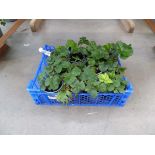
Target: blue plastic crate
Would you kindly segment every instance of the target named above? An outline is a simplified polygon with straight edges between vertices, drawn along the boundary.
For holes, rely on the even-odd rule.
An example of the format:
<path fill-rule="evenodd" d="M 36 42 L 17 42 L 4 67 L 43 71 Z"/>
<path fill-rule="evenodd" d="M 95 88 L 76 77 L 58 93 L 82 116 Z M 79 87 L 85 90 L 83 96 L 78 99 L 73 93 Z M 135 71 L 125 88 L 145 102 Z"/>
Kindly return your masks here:
<path fill-rule="evenodd" d="M 73 94 L 72 100 L 67 104 L 63 104 L 63 103 L 57 101 L 56 98 L 57 93 L 46 92 L 41 90 L 39 85 L 38 78 L 39 74 L 43 71 L 44 66 L 47 65 L 46 60 L 49 57 L 43 54 L 37 71 L 35 76 L 33 80 L 30 81 L 27 87 L 27 91 L 29 92 L 32 97 L 34 101 L 37 105 L 56 105 L 79 106 L 117 106 L 121 107 L 124 106 L 128 98 L 131 94 L 133 92 L 133 88 L 131 83 L 125 78 L 128 82 L 128 84 L 124 93 L 98 93 L 97 97 L 96 98 L 92 98 L 90 94 L 86 93 L 80 93 L 76 96 Z"/>

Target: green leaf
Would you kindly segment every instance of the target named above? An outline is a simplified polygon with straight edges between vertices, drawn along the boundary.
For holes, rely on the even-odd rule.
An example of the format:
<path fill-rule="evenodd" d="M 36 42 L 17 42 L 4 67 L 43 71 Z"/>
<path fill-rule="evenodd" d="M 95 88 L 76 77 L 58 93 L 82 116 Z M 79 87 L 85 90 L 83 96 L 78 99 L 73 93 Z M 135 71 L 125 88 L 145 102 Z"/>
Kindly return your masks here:
<path fill-rule="evenodd" d="M 68 49 L 71 48 L 71 52 L 76 53 L 78 52 L 78 46 L 76 42 L 72 40 L 67 40 L 66 46 Z"/>
<path fill-rule="evenodd" d="M 73 89 L 72 87 L 72 92 L 76 94 L 78 94 L 80 90 L 79 87 L 74 87 Z"/>
<path fill-rule="evenodd" d="M 121 82 L 126 86 L 128 83 L 128 81 L 124 80 Z"/>
<path fill-rule="evenodd" d="M 6 21 L 4 19 L 0 19 L 0 24 L 4 26 L 6 25 Z"/>
<path fill-rule="evenodd" d="M 67 89 L 66 94 L 70 99 L 72 97 L 72 93 L 68 90 Z"/>
<path fill-rule="evenodd" d="M 120 81 L 119 80 L 115 80 L 114 82 L 113 80 L 113 83 L 115 87 L 119 87 L 120 85 Z"/>
<path fill-rule="evenodd" d="M 115 79 L 115 71 L 111 71 L 113 72 L 108 73 L 109 77 L 113 79 L 114 77 Z"/>
<path fill-rule="evenodd" d="M 107 89 L 106 84 L 102 83 L 99 85 L 99 91 L 102 92 L 106 92 Z"/>
<path fill-rule="evenodd" d="M 133 54 L 133 50 L 130 43 L 129 45 L 128 45 L 120 41 L 119 40 L 116 44 L 116 49 L 119 54 L 120 54 L 120 58 L 125 59 L 126 59 Z"/>
<path fill-rule="evenodd" d="M 69 73 L 65 74 L 64 80 L 65 84 L 70 85 L 77 80 L 75 76 Z"/>
<path fill-rule="evenodd" d="M 89 92 L 94 99 L 97 95 L 98 93 L 95 89 L 90 91 Z"/>
<path fill-rule="evenodd" d="M 38 80 L 41 81 L 44 79 L 44 73 L 42 73 L 38 76 Z"/>
<path fill-rule="evenodd" d="M 59 83 L 57 82 L 52 81 L 50 84 L 49 89 L 54 91 L 58 89 L 59 87 Z"/>
<path fill-rule="evenodd" d="M 68 55 L 69 53 L 68 49 L 64 46 L 57 46 L 54 53 L 58 54 L 60 58 L 61 57 L 64 57 Z"/>
<path fill-rule="evenodd" d="M 74 67 L 71 72 L 72 75 L 77 76 L 81 74 L 81 69 L 78 67 Z"/>
<path fill-rule="evenodd" d="M 103 56 L 104 58 L 105 59 L 109 59 L 109 57 L 110 57 L 108 52 L 106 52 L 106 54 L 105 52 Z"/>
<path fill-rule="evenodd" d="M 116 89 L 115 88 L 114 93 L 118 93 L 120 92 Z"/>
<path fill-rule="evenodd" d="M 45 82 L 43 80 L 41 83 L 40 81 L 40 86 L 42 90 L 45 90 L 46 89 Z"/>
<path fill-rule="evenodd" d="M 100 84 L 100 82 L 98 81 L 94 81 L 92 84 L 93 86 L 98 87 Z"/>
<path fill-rule="evenodd" d="M 100 74 L 98 75 L 99 81 L 107 84 L 112 83 L 114 82 L 109 78 L 109 77 L 107 73 L 103 73 L 105 74 Z"/>
<path fill-rule="evenodd" d="M 45 82 L 45 86 L 48 86 L 49 90 L 57 90 L 59 88 L 60 82 L 60 77 L 57 75 L 52 76 L 51 78 L 47 78 Z"/>
<path fill-rule="evenodd" d="M 89 40 L 85 37 L 81 37 L 78 43 L 78 45 L 89 45 Z"/>
<path fill-rule="evenodd" d="M 83 90 L 85 89 L 85 84 L 82 80 L 79 84 L 80 89 Z"/>
<path fill-rule="evenodd" d="M 108 52 L 110 52 L 110 51 L 113 47 L 114 46 L 110 43 L 106 43 L 108 44 L 103 45 L 104 50 Z"/>
<path fill-rule="evenodd" d="M 45 67 L 43 72 L 44 76 L 45 74 L 48 75 L 52 74 L 53 70 L 53 66 L 49 65 Z"/>
<path fill-rule="evenodd" d="M 109 92 L 113 92 L 115 88 L 114 85 L 109 85 L 107 88 Z"/>
<path fill-rule="evenodd" d="M 60 73 L 62 70 L 62 66 L 60 65 L 56 66 L 55 69 L 56 73 Z"/>
<path fill-rule="evenodd" d="M 76 80 L 75 82 L 70 85 L 72 87 L 72 91 L 76 94 L 78 94 L 80 91 L 85 90 L 85 85 L 83 81 Z"/>
<path fill-rule="evenodd" d="M 81 77 L 80 75 L 81 80 L 85 81 L 86 80 L 92 81 L 96 80 L 96 74 L 94 69 L 89 67 L 85 67 L 83 73 L 82 71 Z"/>
<path fill-rule="evenodd" d="M 118 67 L 118 61 L 114 61 L 113 63 L 113 67 Z"/>
<path fill-rule="evenodd" d="M 79 47 L 79 50 L 82 54 L 87 55 L 88 55 L 88 51 L 86 46 L 86 48 L 84 47 Z"/>
<path fill-rule="evenodd" d="M 62 64 L 63 68 L 69 68 L 71 64 L 69 64 L 71 63 L 67 61 L 63 61 Z"/>
<path fill-rule="evenodd" d="M 97 45 L 95 41 L 90 41 L 90 46 L 95 49 L 97 48 Z"/>
<path fill-rule="evenodd" d="M 56 75 L 54 75 L 52 79 L 54 83 L 55 82 L 60 82 L 60 77 L 57 73 Z"/>
<path fill-rule="evenodd" d="M 59 65 L 62 61 L 62 59 L 58 57 L 55 57 L 54 64 L 52 65 L 56 66 Z"/>
<path fill-rule="evenodd" d="M 125 74 L 124 73 L 126 69 L 125 67 L 119 67 L 118 69 L 121 74 Z"/>
<path fill-rule="evenodd" d="M 94 66 L 95 64 L 95 60 L 91 59 L 89 59 L 88 62 L 89 65 Z"/>
<path fill-rule="evenodd" d="M 92 90 L 93 88 L 92 83 L 88 82 L 90 83 L 86 83 L 85 90 L 86 91 L 88 92 Z"/>
<path fill-rule="evenodd" d="M 122 86 L 122 85 L 118 88 L 117 88 L 120 93 L 124 93 L 125 91 L 125 86 Z"/>
<path fill-rule="evenodd" d="M 97 60 L 101 58 L 100 54 L 97 48 L 97 46 L 95 50 L 94 48 L 93 51 L 91 53 L 91 57 L 92 57 Z"/>
<path fill-rule="evenodd" d="M 45 86 L 48 87 L 50 84 L 51 79 L 50 78 L 46 78 L 45 82 Z"/>
<path fill-rule="evenodd" d="M 105 62 L 99 64 L 99 69 L 102 73 L 103 72 L 107 71 L 108 67 L 108 66 L 103 63 Z"/>
<path fill-rule="evenodd" d="M 57 100 L 64 103 L 68 103 L 69 99 L 69 98 L 66 93 L 66 92 L 61 91 L 59 92 L 58 93 L 58 94 L 56 98 L 57 98 Z"/>

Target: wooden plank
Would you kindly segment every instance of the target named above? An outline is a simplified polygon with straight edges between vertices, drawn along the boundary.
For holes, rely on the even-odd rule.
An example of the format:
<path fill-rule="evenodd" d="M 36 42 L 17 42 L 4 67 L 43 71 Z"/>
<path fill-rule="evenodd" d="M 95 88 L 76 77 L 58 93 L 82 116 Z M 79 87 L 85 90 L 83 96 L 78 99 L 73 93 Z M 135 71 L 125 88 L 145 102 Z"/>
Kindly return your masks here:
<path fill-rule="evenodd" d="M 0 57 L 4 55 L 6 53 L 9 48 L 10 47 L 6 44 L 4 44 L 0 49 Z"/>
<path fill-rule="evenodd" d="M 32 19 L 30 22 L 31 31 L 34 32 L 38 31 L 39 27 L 40 29 L 41 24 L 43 21 L 43 19 Z"/>
<path fill-rule="evenodd" d="M 3 35 L 0 39 L 0 48 L 3 46 L 6 41 L 17 29 L 25 20 L 23 19 L 20 19 L 16 20 L 9 30 L 4 34 Z"/>
<path fill-rule="evenodd" d="M 154 33 L 155 31 L 155 22 L 154 22 L 150 19 L 145 19 L 145 21 L 152 30 Z"/>
<path fill-rule="evenodd" d="M 133 33 L 135 28 L 135 24 L 133 20 L 129 19 L 122 19 L 121 22 L 128 33 Z"/>

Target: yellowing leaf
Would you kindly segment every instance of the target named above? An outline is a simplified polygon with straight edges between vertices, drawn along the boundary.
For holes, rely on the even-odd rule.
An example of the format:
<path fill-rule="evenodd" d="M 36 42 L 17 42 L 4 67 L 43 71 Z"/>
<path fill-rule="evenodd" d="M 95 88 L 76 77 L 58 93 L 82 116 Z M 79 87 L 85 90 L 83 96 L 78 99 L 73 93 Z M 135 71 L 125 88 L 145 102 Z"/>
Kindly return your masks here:
<path fill-rule="evenodd" d="M 107 84 L 112 83 L 114 82 L 109 78 L 109 77 L 107 73 L 103 73 L 105 74 L 100 74 L 98 75 L 99 81 Z"/>

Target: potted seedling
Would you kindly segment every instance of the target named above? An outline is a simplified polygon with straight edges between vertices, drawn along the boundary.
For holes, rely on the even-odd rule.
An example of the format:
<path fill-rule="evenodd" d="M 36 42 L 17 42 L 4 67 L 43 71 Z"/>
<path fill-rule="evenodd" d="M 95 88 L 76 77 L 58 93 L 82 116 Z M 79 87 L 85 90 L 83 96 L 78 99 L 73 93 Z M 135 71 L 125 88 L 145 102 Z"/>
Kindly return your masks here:
<path fill-rule="evenodd" d="M 72 40 L 68 40 L 66 44 L 67 45 L 65 45 L 68 50 L 68 60 L 71 64 L 75 64 L 75 66 L 84 67 L 87 61 L 86 55 L 84 54 L 82 50 L 81 50 L 76 42 Z"/>

